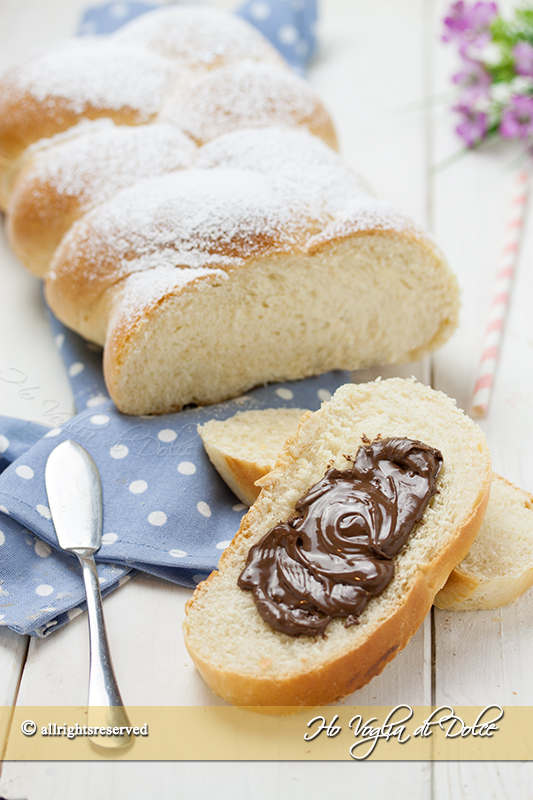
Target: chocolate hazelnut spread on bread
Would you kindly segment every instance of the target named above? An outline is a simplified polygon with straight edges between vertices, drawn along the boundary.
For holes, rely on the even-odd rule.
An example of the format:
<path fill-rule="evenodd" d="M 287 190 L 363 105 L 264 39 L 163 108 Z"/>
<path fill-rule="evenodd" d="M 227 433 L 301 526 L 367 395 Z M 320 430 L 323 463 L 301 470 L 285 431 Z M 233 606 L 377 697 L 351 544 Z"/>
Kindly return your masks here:
<path fill-rule="evenodd" d="M 431 497 L 437 493 L 436 482 L 442 463 L 442 453 L 420 442 L 405 438 L 387 438 L 360 447 L 350 468 L 343 470 L 332 468 L 296 503 L 294 518 L 276 524 L 249 552 L 246 565 L 238 580 L 240 589 L 252 591 L 259 614 L 273 629 L 293 636 L 322 634 L 333 617 L 346 618 L 346 626 L 355 624 L 371 598 L 383 592 L 392 579 L 394 572 L 393 558 L 401 551 L 416 524 L 420 522 Z"/>

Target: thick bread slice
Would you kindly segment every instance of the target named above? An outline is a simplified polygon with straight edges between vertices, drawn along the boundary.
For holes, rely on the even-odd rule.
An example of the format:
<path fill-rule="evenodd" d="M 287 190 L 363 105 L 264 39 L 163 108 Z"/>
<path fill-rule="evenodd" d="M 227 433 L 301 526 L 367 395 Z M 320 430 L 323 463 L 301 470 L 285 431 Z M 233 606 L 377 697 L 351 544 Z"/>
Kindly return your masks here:
<path fill-rule="evenodd" d="M 405 645 L 418 628 L 454 566 L 465 556 L 479 529 L 488 500 L 491 474 L 490 455 L 483 433 L 448 397 L 410 380 L 394 379 L 359 385 L 344 385 L 317 413 L 304 415 L 296 436 L 289 439 L 274 469 L 265 480 L 262 493 L 243 521 L 239 532 L 222 557 L 218 570 L 199 586 L 188 605 L 184 628 L 186 645 L 196 665 L 212 689 L 229 702 L 267 712 L 279 707 L 330 703 L 369 682 Z M 430 502 L 423 519 L 396 560 L 394 578 L 382 594 L 369 602 L 357 625 L 346 628 L 342 619 L 333 619 L 323 637 L 293 637 L 274 631 L 258 614 L 251 593 L 238 588 L 237 581 L 251 546 L 262 538 L 277 522 L 289 519 L 299 498 L 322 477 L 330 464 L 340 469 L 349 466 L 344 455 L 353 456 L 366 438 L 373 440 L 379 437 L 410 437 L 442 451 L 444 461 L 437 485 L 439 492 Z"/>
<path fill-rule="evenodd" d="M 261 489 L 255 483 L 272 469 L 288 437 L 295 434 L 304 410 L 296 408 L 279 408 L 240 412 L 226 420 L 211 420 L 202 426 L 198 426 L 198 431 L 210 460 L 230 488 L 242 502 L 249 506 L 255 502 Z"/>
<path fill-rule="evenodd" d="M 474 610 L 500 607 L 514 601 L 533 585 L 533 496 L 514 486 L 493 472 L 490 499 L 484 519 L 475 541 L 466 557 L 452 572 L 448 580 L 435 599 L 435 605 L 441 609 L 456 610 Z M 213 420 L 197 428 L 205 448 L 215 468 L 234 493 L 247 505 L 252 505 L 259 495 L 263 478 L 273 467 L 286 439 L 296 433 L 303 410 L 280 408 L 241 412 L 225 420 Z"/>
<path fill-rule="evenodd" d="M 521 490 L 498 475 L 494 474 L 489 505 L 479 533 L 466 557 L 452 572 L 445 586 L 435 597 L 435 606 L 452 611 L 497 608 L 514 601 L 533 585 L 533 495 Z"/>

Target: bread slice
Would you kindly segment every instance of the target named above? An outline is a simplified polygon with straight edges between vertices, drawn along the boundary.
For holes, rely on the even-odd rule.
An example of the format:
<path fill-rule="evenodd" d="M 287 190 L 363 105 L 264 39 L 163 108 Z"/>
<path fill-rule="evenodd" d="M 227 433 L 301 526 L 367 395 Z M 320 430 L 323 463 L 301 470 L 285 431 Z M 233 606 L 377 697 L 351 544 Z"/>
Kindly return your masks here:
<path fill-rule="evenodd" d="M 448 397 L 412 380 L 393 379 L 366 384 L 342 386 L 318 412 L 304 415 L 296 435 L 287 442 L 272 472 L 264 479 L 262 494 L 243 520 L 237 536 L 223 554 L 218 570 L 199 586 L 187 606 L 184 627 L 185 643 L 199 671 L 214 691 L 228 702 L 268 713 L 279 712 L 281 708 L 330 703 L 366 684 L 404 647 L 420 625 L 454 566 L 464 558 L 478 531 L 488 502 L 491 474 L 490 455 L 483 433 Z M 279 522 L 290 518 L 300 497 L 323 476 L 329 467 L 348 468 L 347 456 L 354 456 L 363 443 L 383 437 L 408 437 L 440 450 L 444 460 L 437 484 L 438 494 L 433 497 L 402 552 L 395 558 L 394 577 L 383 593 L 369 601 L 357 624 L 346 628 L 343 619 L 332 619 L 323 636 L 293 636 L 273 630 L 259 615 L 251 593 L 240 589 L 237 584 L 251 547 Z"/>
<path fill-rule="evenodd" d="M 204 425 L 198 426 L 198 431 L 210 460 L 229 487 L 243 503 L 249 506 L 255 502 L 261 489 L 255 483 L 272 469 L 287 439 L 296 432 L 301 418 L 305 411 L 297 408 L 278 408 L 240 412 L 226 420 L 211 420 Z"/>
<path fill-rule="evenodd" d="M 467 556 L 452 572 L 448 580 L 435 599 L 435 605 L 441 609 L 456 610 L 474 610 L 500 607 L 514 601 L 533 585 L 533 496 L 513 485 L 497 474 L 493 473 L 490 500 L 479 533 Z M 221 476 L 238 497 L 247 505 L 252 505 L 260 494 L 262 479 L 273 467 L 286 439 L 295 434 L 303 411 L 299 409 L 280 408 L 241 412 L 225 420 L 212 420 L 198 429 L 208 455 Z"/>
<path fill-rule="evenodd" d="M 514 601 L 533 585 L 533 495 L 521 490 L 495 473 L 492 482 L 490 501 L 479 533 L 466 557 L 452 572 L 446 584 L 435 598 L 435 606 L 452 611 L 497 608 Z"/>

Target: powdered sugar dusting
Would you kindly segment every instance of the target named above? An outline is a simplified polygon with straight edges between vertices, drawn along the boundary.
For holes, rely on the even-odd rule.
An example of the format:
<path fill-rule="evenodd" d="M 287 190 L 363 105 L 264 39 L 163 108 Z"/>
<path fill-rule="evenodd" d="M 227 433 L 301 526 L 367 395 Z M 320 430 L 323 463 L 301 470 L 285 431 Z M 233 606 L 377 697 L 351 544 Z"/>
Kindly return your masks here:
<path fill-rule="evenodd" d="M 24 153 L 24 157 L 26 160 L 33 157 L 50 148 L 68 141 L 81 135 L 94 133 L 101 130 L 108 129 L 115 124 L 112 119 L 102 117 L 94 120 L 83 118 L 73 126 L 51 136 L 40 139 L 28 146 Z"/>
<path fill-rule="evenodd" d="M 116 192 L 142 178 L 155 176 L 191 166 L 196 156 L 196 145 L 180 131 L 170 125 L 156 124 L 130 127 L 126 126 L 118 127 L 106 119 L 90 128 L 77 126 L 79 135 L 60 140 L 39 151 L 35 150 L 29 177 L 44 186 L 53 186 L 57 194 L 76 197 L 85 206 L 111 198 Z"/>
<path fill-rule="evenodd" d="M 130 275 L 123 283 L 117 296 L 114 306 L 114 315 L 120 319 L 125 317 L 130 319 L 142 312 L 163 297 L 176 290 L 180 290 L 196 279 L 210 275 L 216 276 L 221 280 L 227 280 L 228 276 L 224 271 L 213 269 L 177 269 L 170 267 L 159 266 L 158 268 Z"/>
<path fill-rule="evenodd" d="M 339 238 L 358 232 L 381 230 L 394 231 L 398 233 L 409 231 L 418 236 L 424 236 L 423 232 L 407 217 L 400 212 L 393 206 L 383 201 L 370 197 L 356 198 L 349 201 L 337 218 L 320 233 L 309 240 L 307 248 L 311 249 L 317 245 L 332 239 Z"/>
<path fill-rule="evenodd" d="M 154 54 L 112 44 L 108 40 L 101 41 L 77 39 L 71 41 L 30 61 L 12 72 L 9 77 L 9 84 L 19 91 L 27 92 L 44 104 L 55 98 L 60 98 L 67 102 L 71 111 L 81 114 L 89 107 L 118 111 L 126 108 L 136 110 L 142 119 L 146 119 L 156 113 L 161 106 L 170 81 L 175 71 L 173 63 Z"/>
<path fill-rule="evenodd" d="M 93 250 L 84 254 L 93 270 L 102 260 L 115 262 L 118 269 L 128 272 L 149 269 L 161 264 L 199 268 L 211 266 L 234 267 L 248 258 L 268 252 L 278 252 L 304 245 L 309 236 L 323 228 L 331 218 L 326 212 L 319 196 L 302 191 L 298 185 L 280 178 L 222 167 L 210 170 L 188 170 L 141 182 L 119 193 L 110 201 L 98 207 L 83 219 L 87 229 L 83 236 L 85 248 Z"/>
<path fill-rule="evenodd" d="M 182 61 L 185 66 L 210 68 L 245 59 L 256 60 L 270 60 L 280 64 L 284 63 L 275 48 L 249 24 L 235 15 L 213 7 L 189 6 L 180 4 L 171 8 L 163 8 L 142 16 L 121 28 L 113 37 L 118 42 L 139 48 L 143 47 L 166 57 Z"/>
<path fill-rule="evenodd" d="M 283 177 L 300 185 L 302 189 L 320 194 L 328 210 L 335 213 L 343 209 L 348 199 L 370 194 L 370 190 L 354 171 L 349 168 L 339 155 L 320 140 L 304 129 L 265 128 L 261 129 L 245 129 L 222 136 L 205 145 L 199 150 L 196 166 L 201 168 L 221 166 L 235 167 Z"/>
<path fill-rule="evenodd" d="M 315 92 L 306 82 L 294 75 L 267 64 L 243 63 L 216 70 L 199 79 L 192 87 L 183 87 L 171 96 L 161 110 L 160 119 L 175 124 L 199 142 L 207 142 L 223 134 L 247 127 L 263 127 L 274 126 L 293 127 L 310 123 L 315 113 L 322 110 Z"/>

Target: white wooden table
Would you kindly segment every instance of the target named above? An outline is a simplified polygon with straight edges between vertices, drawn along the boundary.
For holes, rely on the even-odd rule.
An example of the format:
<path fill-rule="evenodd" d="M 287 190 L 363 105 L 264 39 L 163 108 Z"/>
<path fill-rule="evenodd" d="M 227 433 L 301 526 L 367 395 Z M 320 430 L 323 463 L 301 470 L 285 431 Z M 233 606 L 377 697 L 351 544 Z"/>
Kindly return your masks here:
<path fill-rule="evenodd" d="M 414 374 L 456 398 L 466 408 L 472 391 L 500 241 L 514 149 L 509 145 L 466 156 L 441 173 L 430 169 L 460 148 L 446 105 L 423 103 L 409 113 L 398 113 L 399 107 L 446 92 L 454 65 L 453 51 L 440 43 L 440 22 L 447 4 L 437 0 L 321 0 L 320 50 L 308 74 L 336 120 L 344 157 L 366 177 L 381 197 L 391 200 L 431 230 L 459 275 L 463 299 L 461 326 L 453 338 L 431 361 L 394 370 L 373 370 L 360 377 Z M 279 798 L 369 795 L 421 800 L 468 797 L 530 799 L 533 774 L 530 763 L 344 763 L 4 763 L 0 780 L 0 795 L 10 799 L 61 800 L 68 798 L 172 798 L 192 793 L 201 798 Z M 498 611 L 459 613 L 433 611 L 404 652 L 376 680 L 346 700 L 351 704 L 516 704 L 533 706 L 533 596 L 531 592 L 509 607 Z M 105 611 L 117 674 L 126 705 L 203 705 L 217 702 L 196 673 L 181 641 L 181 619 L 189 591 L 140 575 L 106 600 Z M 0 234 L 1 370 L 12 366 L 22 371 L 33 388 L 31 400 L 19 397 L 18 388 L 0 379 L 0 413 L 47 422 L 46 411 L 55 400 L 58 410 L 73 413 L 71 393 L 41 305 L 38 282 L 19 265 Z M 533 323 L 530 307 L 533 294 L 533 211 L 532 207 L 489 419 L 482 424 L 492 449 L 495 469 L 525 489 L 533 490 Z M 46 641 L 30 640 L 0 629 L 0 704 L 84 705 L 88 665 L 86 620 L 83 615 Z M 0 70 L 75 30 L 86 0 L 2 0 L 0 7 Z M 231 8 L 238 3 L 226 0 L 217 4 Z"/>

